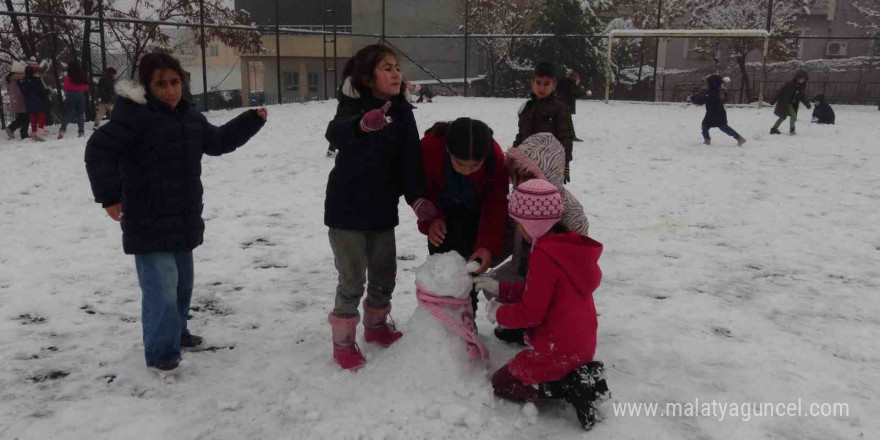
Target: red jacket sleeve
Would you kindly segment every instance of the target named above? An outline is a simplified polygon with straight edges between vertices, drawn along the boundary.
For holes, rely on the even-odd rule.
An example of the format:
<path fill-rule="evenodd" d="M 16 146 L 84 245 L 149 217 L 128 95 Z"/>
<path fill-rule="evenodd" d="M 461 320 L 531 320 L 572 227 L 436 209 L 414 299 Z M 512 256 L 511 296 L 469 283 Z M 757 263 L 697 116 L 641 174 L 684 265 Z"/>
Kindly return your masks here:
<path fill-rule="evenodd" d="M 534 328 L 543 322 L 550 303 L 554 295 L 559 278 L 559 270 L 549 256 L 540 251 L 532 252 L 530 259 L 528 274 L 520 303 L 501 306 L 497 312 L 496 318 L 499 325 L 505 328 Z"/>
<path fill-rule="evenodd" d="M 522 281 L 520 282 L 499 282 L 499 288 L 498 301 L 504 304 L 516 303 L 521 302 L 522 295 L 526 287 L 526 281 Z"/>
<path fill-rule="evenodd" d="M 493 141 L 495 166 L 492 186 L 482 204 L 476 244 L 476 248 L 487 248 L 495 259 L 502 251 L 504 235 L 506 226 L 507 212 L 508 178 L 504 163 L 504 154 L 497 142 Z"/>
<path fill-rule="evenodd" d="M 422 161 L 425 183 L 425 197 L 436 205 L 440 194 L 445 185 L 444 172 L 445 137 L 430 133 L 421 138 L 422 157 Z M 427 236 L 430 225 L 430 221 L 420 222 L 417 222 L 419 231 L 423 234 Z M 442 210 L 438 216 L 443 219 Z"/>

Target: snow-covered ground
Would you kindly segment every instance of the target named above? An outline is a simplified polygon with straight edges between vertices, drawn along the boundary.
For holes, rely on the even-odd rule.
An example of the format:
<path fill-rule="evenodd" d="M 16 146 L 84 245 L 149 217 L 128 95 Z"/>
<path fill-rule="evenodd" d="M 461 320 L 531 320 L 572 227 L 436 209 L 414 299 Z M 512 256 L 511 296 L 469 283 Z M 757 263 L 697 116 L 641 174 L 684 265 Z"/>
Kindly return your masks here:
<path fill-rule="evenodd" d="M 701 107 L 582 101 L 574 123 L 583 142 L 575 145 L 571 187 L 591 218 L 591 235 L 605 245 L 602 284 L 595 294 L 600 323 L 597 358 L 605 363 L 614 404 L 661 402 L 656 417 L 615 414 L 613 404 L 602 409 L 607 418 L 587 434 L 582 431 L 570 406 L 554 401 L 530 407 L 496 400 L 487 378 L 516 351 L 491 337 L 491 326 L 479 312 L 478 326 L 491 352 L 491 363 L 461 366 L 439 339 L 424 337 L 415 297 L 414 270 L 427 256 L 425 240 L 416 229 L 413 214 L 403 207 L 398 236 L 399 273 L 393 314 L 406 336 L 386 351 L 362 343 L 369 364 L 357 374 L 339 371 L 332 362 L 328 313 L 333 303 L 336 275 L 322 217 L 325 183 L 333 160 L 325 158 L 324 130 L 336 107 L 331 101 L 270 107 L 270 122 L 247 146 L 228 156 L 204 159 L 206 243 L 196 250 L 196 286 L 190 327 L 217 349 L 184 355 L 187 365 L 176 383 L 166 383 L 144 368 L 141 342 L 140 299 L 132 257 L 122 254 L 119 228 L 92 199 L 83 164 L 84 138 L 41 143 L 0 141 L 0 438 L 5 439 L 630 439 L 870 439 L 880 435 L 880 233 L 880 114 L 875 107 L 836 106 L 838 126 L 818 126 L 801 121 L 797 136 L 766 134 L 774 119 L 771 109 L 729 108 L 730 124 L 749 140 L 744 148 L 714 129 L 712 147 L 703 146 L 699 130 Z M 415 110 L 422 131 L 435 121 L 470 115 L 487 121 L 505 149 L 513 141 L 519 100 L 440 98 Z M 846 403 L 849 415 L 830 417 L 750 417 L 704 413 L 662 418 L 667 402 L 693 405 L 698 402 L 798 404 L 808 413 L 812 403 Z M 215 124 L 231 119 L 235 112 L 213 112 L 209 117 Z"/>

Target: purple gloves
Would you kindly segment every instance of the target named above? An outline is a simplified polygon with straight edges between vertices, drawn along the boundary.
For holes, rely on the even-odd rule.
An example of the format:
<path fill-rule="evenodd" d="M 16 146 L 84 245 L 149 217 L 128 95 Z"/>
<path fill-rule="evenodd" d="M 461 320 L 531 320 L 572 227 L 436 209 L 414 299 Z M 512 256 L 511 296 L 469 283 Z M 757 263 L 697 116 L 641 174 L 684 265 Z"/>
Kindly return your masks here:
<path fill-rule="evenodd" d="M 427 199 L 419 198 L 412 204 L 412 208 L 419 222 L 426 222 L 438 217 L 439 211 L 433 202 Z"/>
<path fill-rule="evenodd" d="M 386 115 L 391 106 L 391 102 L 389 101 L 379 109 L 375 109 L 365 113 L 360 122 L 360 128 L 362 132 L 366 133 L 378 131 L 385 127 L 390 122 L 390 118 L 387 118 Z"/>

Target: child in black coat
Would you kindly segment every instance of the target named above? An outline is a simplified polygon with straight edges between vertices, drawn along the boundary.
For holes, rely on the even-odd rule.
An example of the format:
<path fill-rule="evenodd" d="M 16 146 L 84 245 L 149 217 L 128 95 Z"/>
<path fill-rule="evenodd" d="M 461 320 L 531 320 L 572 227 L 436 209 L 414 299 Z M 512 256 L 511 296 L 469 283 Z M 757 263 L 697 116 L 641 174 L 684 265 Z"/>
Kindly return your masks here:
<path fill-rule="evenodd" d="M 812 121 L 821 124 L 828 124 L 835 125 L 835 114 L 832 108 L 826 101 L 824 94 L 818 94 L 813 98 L 814 109 L 812 115 Z"/>
<path fill-rule="evenodd" d="M 706 113 L 702 123 L 702 133 L 705 145 L 711 145 L 711 139 L 709 133 L 709 129 L 715 127 L 737 140 L 738 146 L 742 147 L 746 143 L 746 139 L 741 136 L 733 129 L 728 124 L 727 115 L 724 106 L 724 102 L 726 95 L 723 84 L 729 82 L 729 78 L 723 78 L 718 75 L 712 75 L 707 78 L 707 83 L 708 87 L 703 91 L 702 95 L 695 95 L 691 96 L 690 101 L 695 104 L 700 105 L 705 105 L 706 109 Z"/>
<path fill-rule="evenodd" d="M 194 284 L 193 249 L 202 244 L 205 225 L 202 215 L 201 158 L 205 155 L 217 156 L 232 152 L 244 144 L 261 129 L 267 117 L 266 109 L 248 110 L 219 128 L 210 124 L 202 113 L 184 99 L 188 85 L 178 59 L 166 54 L 152 52 L 139 62 L 139 85 L 126 81 L 117 84 L 118 100 L 110 122 L 100 127 L 89 139 L 85 152 L 86 168 L 96 202 L 101 204 L 111 218 L 121 224 L 124 253 L 134 255 L 142 296 L 143 341 L 147 366 L 163 371 L 175 370 L 179 365 L 182 348 L 195 348 L 202 344 L 202 338 L 189 333 L 187 319 Z"/>

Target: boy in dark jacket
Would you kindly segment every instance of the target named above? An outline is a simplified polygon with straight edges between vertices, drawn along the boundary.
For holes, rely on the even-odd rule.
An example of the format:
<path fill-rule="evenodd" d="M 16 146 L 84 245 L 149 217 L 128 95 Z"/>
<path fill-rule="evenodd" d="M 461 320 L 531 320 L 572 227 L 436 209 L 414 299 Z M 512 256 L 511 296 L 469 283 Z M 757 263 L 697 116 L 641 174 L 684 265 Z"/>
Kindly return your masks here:
<path fill-rule="evenodd" d="M 826 101 L 824 94 L 817 94 L 813 100 L 814 108 L 812 116 L 814 122 L 822 124 L 828 124 L 835 125 L 835 114 L 832 108 Z"/>
<path fill-rule="evenodd" d="M 31 137 L 39 141 L 45 141 L 47 134 L 44 129 L 46 120 L 46 113 L 48 110 L 48 93 L 42 80 L 38 75 L 39 69 L 28 64 L 25 70 L 25 78 L 18 80 L 18 86 L 24 99 L 27 112 L 30 120 L 32 133 Z"/>
<path fill-rule="evenodd" d="M 704 90 L 702 95 L 695 95 L 690 98 L 691 102 L 698 105 L 705 105 L 706 109 L 706 113 L 702 123 L 702 133 L 705 145 L 711 145 L 711 139 L 709 133 L 710 128 L 716 127 L 725 133 L 736 139 L 740 147 L 747 141 L 728 125 L 726 110 L 724 107 L 724 102 L 726 95 L 723 85 L 731 80 L 727 77 L 723 78 L 718 75 L 712 75 L 707 78 L 708 88 Z"/>
<path fill-rule="evenodd" d="M 116 97 L 115 86 L 116 80 L 115 76 L 117 72 L 113 67 L 108 67 L 98 83 L 98 95 L 99 101 L 98 108 L 94 124 L 94 129 L 97 129 L 100 125 L 104 117 L 108 112 L 112 113 Z"/>
<path fill-rule="evenodd" d="M 574 135 L 573 124 L 570 111 L 566 103 L 554 94 L 557 84 L 554 65 L 549 63 L 541 63 L 536 66 L 531 84 L 532 93 L 530 98 L 519 110 L 519 131 L 514 142 L 513 147 L 517 146 L 530 136 L 537 133 L 548 132 L 552 134 L 562 143 L 566 153 L 566 163 L 564 175 L 565 184 L 570 181 L 569 164 L 572 160 L 572 150 Z"/>
<path fill-rule="evenodd" d="M 811 106 L 806 98 L 805 91 L 808 75 L 804 70 L 800 70 L 796 74 L 794 78 L 783 86 L 778 92 L 771 104 L 775 104 L 774 114 L 779 118 L 770 131 L 770 134 L 780 134 L 779 127 L 786 118 L 789 118 L 790 126 L 790 134 L 795 134 L 796 130 L 795 127 L 799 103 L 803 103 L 806 108 L 810 110 Z"/>

